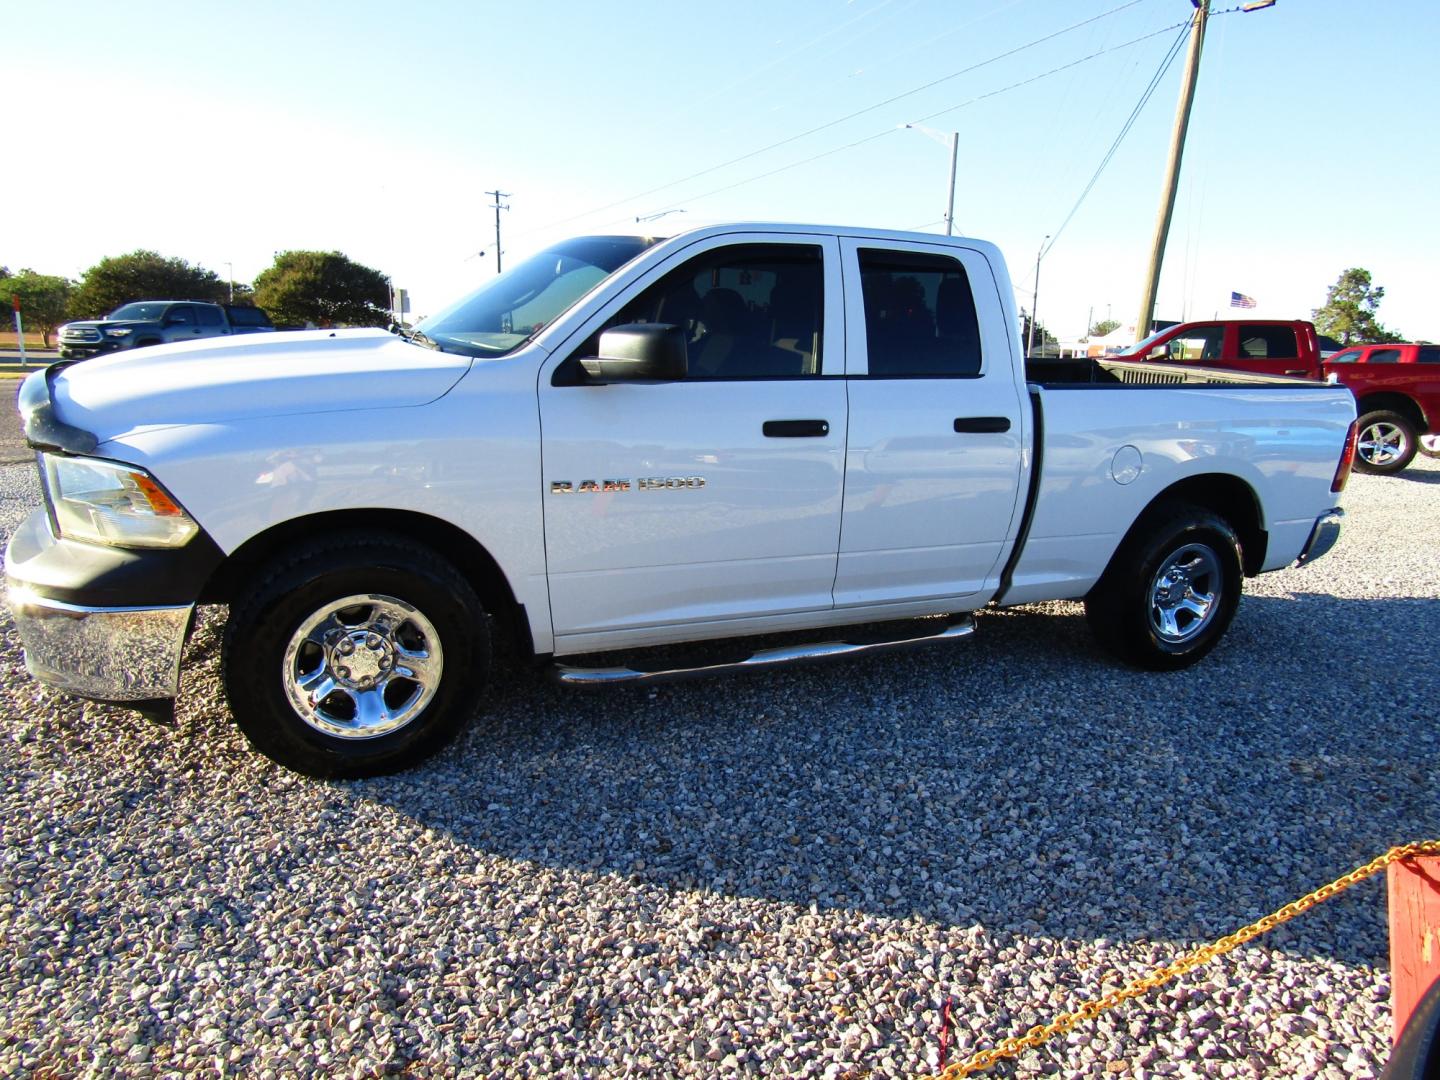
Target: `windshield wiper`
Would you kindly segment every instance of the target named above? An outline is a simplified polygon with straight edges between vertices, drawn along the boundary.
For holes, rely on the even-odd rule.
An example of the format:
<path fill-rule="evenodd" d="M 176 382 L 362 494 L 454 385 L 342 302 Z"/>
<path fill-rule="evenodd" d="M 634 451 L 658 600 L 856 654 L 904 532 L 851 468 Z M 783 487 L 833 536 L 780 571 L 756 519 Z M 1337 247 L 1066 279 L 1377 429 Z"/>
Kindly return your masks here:
<path fill-rule="evenodd" d="M 432 349 L 436 351 L 445 351 L 442 346 L 418 329 L 407 330 L 397 324 L 392 324 L 390 330 L 408 342 Z"/>

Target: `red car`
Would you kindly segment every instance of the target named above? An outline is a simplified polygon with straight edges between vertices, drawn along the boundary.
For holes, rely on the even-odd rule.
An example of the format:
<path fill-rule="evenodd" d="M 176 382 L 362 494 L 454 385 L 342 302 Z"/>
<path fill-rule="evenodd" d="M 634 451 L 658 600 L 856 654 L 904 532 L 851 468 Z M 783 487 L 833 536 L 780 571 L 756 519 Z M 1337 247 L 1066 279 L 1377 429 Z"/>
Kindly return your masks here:
<path fill-rule="evenodd" d="M 1429 453 L 1440 452 L 1440 344 L 1383 344 L 1350 346 L 1322 361 L 1314 325 L 1304 321 L 1233 320 L 1183 323 L 1162 330 L 1134 346 L 1125 356 L 1162 362 L 1324 380 L 1346 385 L 1356 395 L 1359 420 L 1359 437 L 1355 468 L 1365 472 L 1387 474 L 1403 471 L 1420 448 Z"/>

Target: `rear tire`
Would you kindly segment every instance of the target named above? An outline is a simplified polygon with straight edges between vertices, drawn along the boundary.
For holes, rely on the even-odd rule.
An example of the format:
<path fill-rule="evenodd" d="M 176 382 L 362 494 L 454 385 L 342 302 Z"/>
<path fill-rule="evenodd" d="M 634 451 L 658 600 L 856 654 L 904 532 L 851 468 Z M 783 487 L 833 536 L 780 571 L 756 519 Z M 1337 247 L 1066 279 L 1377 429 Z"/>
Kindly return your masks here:
<path fill-rule="evenodd" d="M 1357 449 L 1354 466 L 1357 471 L 1373 474 L 1388 475 L 1400 472 L 1408 466 L 1414 457 L 1418 446 L 1417 433 L 1411 421 L 1401 414 L 1387 410 L 1376 410 L 1361 416 L 1358 425 Z"/>
<path fill-rule="evenodd" d="M 354 778 L 394 772 L 425 759 L 451 741 L 475 710 L 490 667 L 490 637 L 485 614 L 468 580 L 432 550 L 402 538 L 371 534 L 342 534 L 303 545 L 262 570 L 250 596 L 232 606 L 222 648 L 222 678 L 235 720 L 253 747 L 283 766 L 308 776 Z"/>
<path fill-rule="evenodd" d="M 1085 599 L 1086 617 L 1098 640 L 1108 651 L 1130 664 L 1150 670 L 1171 671 L 1192 665 L 1214 648 L 1232 621 L 1241 593 L 1243 575 L 1238 538 L 1229 524 L 1216 514 L 1191 504 L 1171 500 L 1148 509 L 1117 551 L 1104 575 Z"/>
<path fill-rule="evenodd" d="M 1417 440 L 1417 449 L 1419 453 L 1432 458 L 1440 458 L 1440 433 L 1420 435 Z"/>

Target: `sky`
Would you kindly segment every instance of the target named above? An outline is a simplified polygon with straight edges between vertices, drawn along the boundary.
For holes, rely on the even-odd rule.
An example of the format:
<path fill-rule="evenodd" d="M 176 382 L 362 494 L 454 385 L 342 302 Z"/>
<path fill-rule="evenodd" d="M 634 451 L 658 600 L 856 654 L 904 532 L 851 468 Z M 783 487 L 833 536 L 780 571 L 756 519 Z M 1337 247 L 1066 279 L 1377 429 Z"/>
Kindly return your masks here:
<path fill-rule="evenodd" d="M 410 290 L 414 315 L 431 313 L 495 274 L 494 189 L 508 193 L 500 224 L 506 265 L 572 234 L 648 231 L 661 235 L 712 222 L 768 220 L 943 231 L 951 132 L 959 132 L 956 230 L 998 244 L 1008 259 L 1020 307 L 1031 308 L 1039 252 L 1039 320 L 1064 339 L 1081 335 L 1092 318 L 1136 322 L 1185 56 L 1163 65 L 1193 10 L 1190 0 L 780 0 L 576 2 L 256 0 L 245 5 L 71 0 L 63 4 L 9 4 L 0 16 L 12 108 L 7 166 L 0 174 L 0 264 L 77 278 L 100 258 L 146 247 L 249 282 L 286 248 L 340 250 Z M 1385 290 L 1379 319 L 1409 337 L 1440 340 L 1440 140 L 1436 139 L 1440 2 L 1430 0 L 1281 0 L 1265 11 L 1221 13 L 1242 0 L 1214 0 L 1156 308 L 1159 319 L 1227 317 L 1232 290 L 1254 298 L 1256 317 L 1307 318 L 1346 267 L 1365 267 Z M 1155 89 L 1102 171 L 1096 173 L 1152 81 Z"/>

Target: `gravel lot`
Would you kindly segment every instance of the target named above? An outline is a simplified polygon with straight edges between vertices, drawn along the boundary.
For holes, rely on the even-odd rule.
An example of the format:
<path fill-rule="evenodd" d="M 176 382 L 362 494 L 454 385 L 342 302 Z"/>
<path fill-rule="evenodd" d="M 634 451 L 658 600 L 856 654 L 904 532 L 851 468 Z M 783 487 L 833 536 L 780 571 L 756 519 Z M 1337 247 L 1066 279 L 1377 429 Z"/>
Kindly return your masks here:
<path fill-rule="evenodd" d="M 1119 668 L 1091 646 L 1078 604 L 985 614 L 972 641 L 913 654 L 722 681 L 584 693 L 512 676 L 459 744 L 430 765 L 393 778 L 340 784 L 300 780 L 250 753 L 229 721 L 217 680 L 217 612 L 197 630 L 175 727 L 49 695 L 26 677 L 8 613 L 0 619 L 0 1075 L 227 1075 L 912 1076 L 937 1064 L 938 1003 L 955 996 L 955 1057 L 1022 1029 L 1109 983 L 1271 910 L 1402 841 L 1440 836 L 1435 704 L 1440 698 L 1440 462 L 1422 461 L 1398 478 L 1355 477 L 1345 498 L 1352 518 L 1340 546 L 1318 565 L 1254 580 L 1227 641 L 1199 668 L 1166 677 Z M 1384 1063 L 1390 1027 L 1383 885 L 1372 881 L 1209 968 L 998 1070 L 1000 1075 L 1372 1077 Z M 39 499 L 30 466 L 0 466 L 0 526 L 7 533 Z"/>

